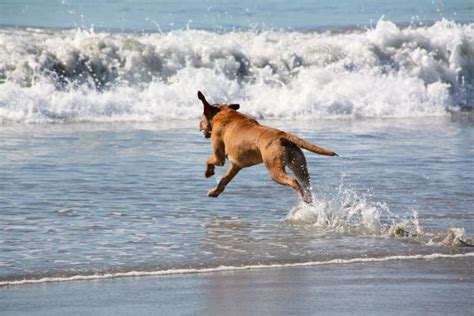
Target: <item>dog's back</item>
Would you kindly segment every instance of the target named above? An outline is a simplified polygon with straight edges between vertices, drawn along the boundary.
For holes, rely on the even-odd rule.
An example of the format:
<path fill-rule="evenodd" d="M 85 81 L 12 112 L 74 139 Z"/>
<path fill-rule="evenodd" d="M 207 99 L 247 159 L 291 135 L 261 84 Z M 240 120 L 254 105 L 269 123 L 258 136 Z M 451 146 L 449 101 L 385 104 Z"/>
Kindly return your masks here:
<path fill-rule="evenodd" d="M 210 105 L 200 91 L 197 96 L 204 104 L 204 113 L 200 125 L 206 137 L 211 136 L 213 155 L 207 160 L 206 177 L 214 175 L 214 165 L 223 166 L 226 157 L 231 163 L 226 175 L 222 178 L 217 187 L 210 191 L 208 195 L 216 198 L 241 168 L 249 167 L 263 162 L 267 168 L 273 180 L 281 184 L 290 186 L 298 192 L 307 203 L 312 200 L 310 189 L 310 180 L 306 165 L 306 160 L 300 147 L 322 155 L 335 156 L 335 152 L 314 145 L 298 137 L 277 129 L 260 125 L 254 118 L 238 112 L 239 105 L 235 104 L 227 105 L 218 104 Z M 286 165 L 292 170 L 298 181 L 288 176 L 285 170 Z"/>
<path fill-rule="evenodd" d="M 242 168 L 248 167 L 257 164 L 262 163 L 262 156 L 259 148 L 262 140 L 262 132 L 265 128 L 258 123 L 255 119 L 251 117 L 233 110 L 223 111 L 216 115 L 213 121 L 213 131 L 222 139 L 226 155 L 229 160 Z"/>

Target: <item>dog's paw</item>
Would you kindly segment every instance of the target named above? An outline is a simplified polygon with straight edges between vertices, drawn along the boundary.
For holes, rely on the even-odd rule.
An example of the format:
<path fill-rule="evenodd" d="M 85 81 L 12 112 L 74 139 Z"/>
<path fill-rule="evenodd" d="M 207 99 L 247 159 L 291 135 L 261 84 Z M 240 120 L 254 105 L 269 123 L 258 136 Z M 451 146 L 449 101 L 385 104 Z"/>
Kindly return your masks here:
<path fill-rule="evenodd" d="M 311 198 L 304 198 L 303 201 L 307 204 L 313 204 L 313 199 Z"/>
<path fill-rule="evenodd" d="M 214 198 L 218 197 L 221 192 L 219 191 L 217 187 L 209 191 L 207 195 L 210 197 L 216 197 Z"/>
<path fill-rule="evenodd" d="M 302 198 L 305 203 L 308 204 L 313 204 L 313 199 L 311 194 L 305 194 Z"/>
<path fill-rule="evenodd" d="M 214 169 L 213 167 L 208 167 L 205 172 L 205 177 L 208 178 L 214 175 L 215 174 Z"/>

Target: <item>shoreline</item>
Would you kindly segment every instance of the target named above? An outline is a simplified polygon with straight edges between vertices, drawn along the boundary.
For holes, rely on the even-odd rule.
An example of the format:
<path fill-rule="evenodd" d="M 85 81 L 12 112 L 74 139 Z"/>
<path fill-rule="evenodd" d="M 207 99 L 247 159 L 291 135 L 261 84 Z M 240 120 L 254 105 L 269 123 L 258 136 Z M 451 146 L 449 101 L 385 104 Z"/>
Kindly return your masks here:
<path fill-rule="evenodd" d="M 1 288 L 0 303 L 3 307 L 3 312 L 12 315 L 50 315 L 94 313 L 103 315 L 148 314 L 159 312 L 166 315 L 183 314 L 239 315 L 262 314 L 276 315 L 291 314 L 307 315 L 316 313 L 333 314 L 386 314 L 390 315 L 409 314 L 467 314 L 472 312 L 472 298 L 474 279 L 474 257 L 468 257 L 461 260 L 444 259 L 428 261 L 394 261 L 382 263 L 358 263 L 350 265 L 295 267 L 254 271 L 241 271 L 165 276 L 150 278 L 131 278 L 102 280 L 98 282 L 72 282 Z"/>
<path fill-rule="evenodd" d="M 204 268 L 173 269 L 150 271 L 139 271 L 115 272 L 99 274 L 81 274 L 64 277 L 47 277 L 35 279 L 11 280 L 0 281 L 0 288 L 6 288 L 14 286 L 37 284 L 58 283 L 76 281 L 83 281 L 102 280 L 141 277 L 189 275 L 229 272 L 235 272 L 246 271 L 253 272 L 259 270 L 270 270 L 290 268 L 310 267 L 321 266 L 332 266 L 372 263 L 390 262 L 397 261 L 432 261 L 442 259 L 457 259 L 474 258 L 474 252 L 468 252 L 457 254 L 445 254 L 441 253 L 408 255 L 399 255 L 383 257 L 378 257 L 342 259 L 341 258 L 324 261 L 313 261 L 297 263 L 263 264 L 236 266 L 223 266 Z"/>

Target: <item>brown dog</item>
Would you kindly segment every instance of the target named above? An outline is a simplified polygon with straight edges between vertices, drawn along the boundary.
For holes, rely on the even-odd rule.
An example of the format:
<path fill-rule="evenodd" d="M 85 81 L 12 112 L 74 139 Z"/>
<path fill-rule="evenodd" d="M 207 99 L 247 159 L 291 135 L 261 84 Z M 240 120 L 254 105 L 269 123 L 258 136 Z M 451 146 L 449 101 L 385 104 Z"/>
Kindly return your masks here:
<path fill-rule="evenodd" d="M 273 180 L 280 184 L 290 186 L 300 194 L 304 201 L 308 203 L 312 202 L 310 179 L 307 169 L 305 157 L 300 147 L 316 153 L 331 156 L 338 156 L 335 152 L 311 144 L 295 136 L 279 130 L 261 125 L 254 119 L 235 110 L 239 109 L 239 104 L 209 104 L 200 90 L 197 95 L 204 105 L 204 112 L 200 124 L 200 128 L 206 138 L 211 138 L 213 155 L 207 161 L 207 167 L 205 173 L 205 178 L 213 176 L 215 166 L 223 166 L 227 157 L 231 164 L 226 173 L 215 188 L 208 192 L 208 196 L 215 197 L 222 193 L 226 186 L 240 170 L 263 162 L 268 170 Z M 292 170 L 298 181 L 288 176 L 285 170 L 286 165 Z"/>

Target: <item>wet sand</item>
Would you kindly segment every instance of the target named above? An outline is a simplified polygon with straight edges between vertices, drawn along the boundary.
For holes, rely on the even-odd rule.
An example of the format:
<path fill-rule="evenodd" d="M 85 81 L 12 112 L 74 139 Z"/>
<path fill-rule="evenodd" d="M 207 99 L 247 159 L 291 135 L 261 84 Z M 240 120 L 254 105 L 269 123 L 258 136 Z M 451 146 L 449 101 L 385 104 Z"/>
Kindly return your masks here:
<path fill-rule="evenodd" d="M 11 286 L 0 288 L 0 303 L 2 314 L 15 315 L 71 315 L 75 314 L 126 315 L 135 314 L 148 315 L 187 315 L 191 314 L 210 315 L 302 315 L 319 314 L 428 315 L 474 315 L 474 257 L 458 259 L 419 260 L 291 268 L 169 276 L 113 279 L 92 281 L 77 281 L 36 285 Z"/>

